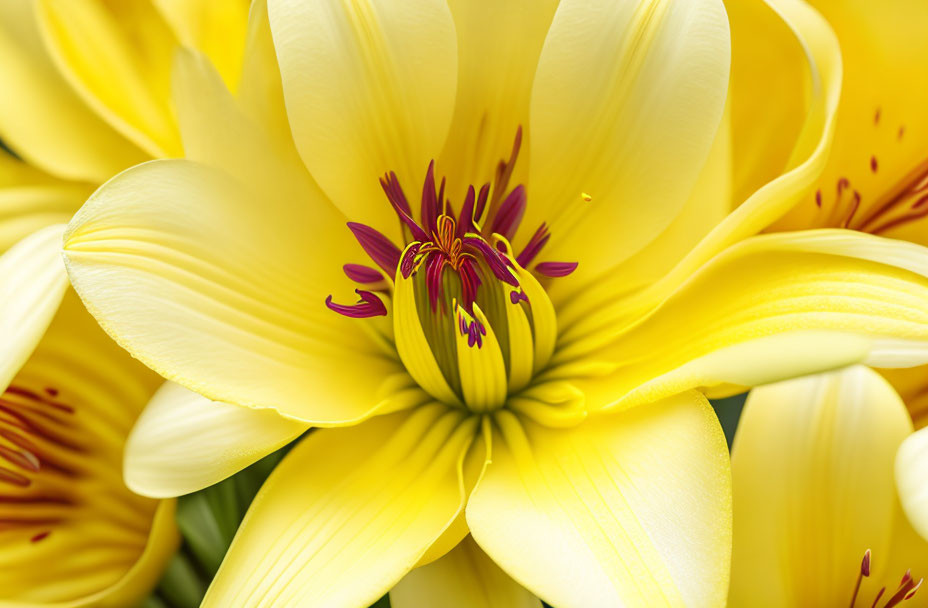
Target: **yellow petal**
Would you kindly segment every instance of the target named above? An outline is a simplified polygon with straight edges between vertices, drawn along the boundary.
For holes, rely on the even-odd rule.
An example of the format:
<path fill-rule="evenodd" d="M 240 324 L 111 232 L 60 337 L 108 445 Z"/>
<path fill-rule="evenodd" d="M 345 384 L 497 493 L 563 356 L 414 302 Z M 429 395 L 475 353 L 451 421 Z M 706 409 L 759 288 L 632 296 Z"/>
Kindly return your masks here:
<path fill-rule="evenodd" d="M 128 139 L 152 156 L 180 156 L 182 152 L 170 106 L 170 70 L 177 39 L 156 9 L 147 0 L 107 3 L 100 0 L 38 0 L 38 16 L 51 54 L 67 79 L 88 105 Z"/>
<path fill-rule="evenodd" d="M 152 0 L 155 6 L 173 30 L 181 44 L 201 50 L 208 56 L 231 90 L 236 90 L 242 70 L 242 63 L 249 13 L 250 0 Z"/>
<path fill-rule="evenodd" d="M 573 342 L 568 331 L 556 354 L 561 370 L 554 368 L 547 374 L 563 378 L 570 368 L 597 363 L 611 376 L 573 381 L 586 393 L 590 408 L 601 405 L 625 407 L 647 402 L 690 388 L 729 384 L 751 386 L 862 362 L 889 367 L 916 365 L 928 359 L 928 251 L 917 245 L 841 230 L 827 230 L 759 236 L 730 248 L 704 266 L 670 298 L 631 328 L 605 326 Z M 593 319 L 590 326 L 603 322 Z"/>
<path fill-rule="evenodd" d="M 405 576 L 390 592 L 390 603 L 395 608 L 421 608 L 429 606 L 441 606 L 445 608 L 541 608 L 540 601 L 508 576 L 482 551 L 469 535 L 452 551 L 437 561 L 414 570 Z"/>
<path fill-rule="evenodd" d="M 133 429 L 126 446 L 124 473 L 127 484 L 134 492 L 151 497 L 177 496 L 205 488 L 226 478 L 293 440 L 308 429 L 308 425 L 284 418 L 272 411 L 257 410 L 210 400 L 169 381 L 161 387 L 148 404 Z"/>
<path fill-rule="evenodd" d="M 381 399 L 380 382 L 403 369 L 366 334 L 364 321 L 345 318 L 325 308 L 325 296 L 350 293 L 350 283 L 341 273 L 341 263 L 363 257 L 347 229 L 325 202 L 303 199 L 297 206 L 273 180 L 260 188 L 211 168 L 188 161 L 166 160 L 144 164 L 116 177 L 94 195 L 72 221 L 66 237 L 65 254 L 73 284 L 103 328 L 135 356 L 167 378 L 213 400 L 249 406 L 274 408 L 287 415 L 310 423 L 329 424 L 358 420 L 373 411 Z"/>
<path fill-rule="evenodd" d="M 533 228 L 545 220 L 552 226 L 552 239 L 544 254 L 552 259 L 578 260 L 580 275 L 594 276 L 639 250 L 663 230 L 682 207 L 695 184 L 721 120 L 728 85 L 729 49 L 728 23 L 722 1 L 702 0 L 687 2 L 586 2 L 567 0 L 561 1 L 542 50 L 532 92 L 529 190 L 532 202 L 527 209 L 525 223 Z M 579 204 L 581 193 L 588 193 L 593 200 L 569 220 L 563 211 Z"/>
<path fill-rule="evenodd" d="M 0 79 L 0 89 L 17 93 L 0 95 L 0 137 L 30 163 L 58 176 L 77 180 L 102 181 L 126 167 L 146 159 L 146 154 L 126 140 L 90 110 L 61 75 L 48 53 L 40 34 L 33 2 L 18 0 L 3 0 L 0 4 Z"/>
<path fill-rule="evenodd" d="M 517 418 L 504 409 L 497 416 L 499 438 L 494 437 L 492 462 L 472 495 L 466 511 L 471 534 L 484 551 L 512 577 L 553 606 L 592 608 L 630 605 L 721 606 L 727 591 L 730 550 L 730 483 L 726 443 L 711 408 L 702 396 L 692 392 L 649 406 L 620 414 L 594 418 L 573 430 L 547 429 Z"/>
<path fill-rule="evenodd" d="M 252 505 L 203 604 L 204 608 L 234 606 L 245 608 L 262 605 L 337 606 L 367 606 L 379 598 L 410 570 L 430 545 L 454 519 L 463 506 L 460 465 L 477 429 L 477 420 L 437 403 L 410 412 L 379 417 L 352 428 L 314 431 L 285 458 L 265 484 Z"/>
<path fill-rule="evenodd" d="M 900 448 L 896 458 L 895 471 L 899 494 L 901 503 L 910 522 L 922 537 L 928 539 L 928 432 L 924 428 L 905 439 Z"/>
<path fill-rule="evenodd" d="M 113 608 L 134 605 L 150 592 L 178 544 L 173 501 L 161 502 L 135 495 L 124 485 L 121 474 L 123 446 L 133 423 L 161 380 L 117 346 L 100 329 L 70 290 L 40 343 L 10 384 L 2 383 L 4 414 L 0 419 L 5 482 L 0 487 L 0 521 L 5 522 L 0 547 L 0 605 L 30 606 L 51 604 L 71 608 L 88 606 Z M 29 483 L 8 483 L 12 472 Z M 39 466 L 23 466 L 31 461 Z"/>
<path fill-rule="evenodd" d="M 481 323 L 487 334 L 482 337 L 482 346 L 470 345 L 468 336 L 459 331 L 454 331 L 458 364 L 461 379 L 462 391 L 465 402 L 471 411 L 484 412 L 499 408 L 505 403 L 507 392 L 507 379 L 505 365 L 499 343 L 493 330 L 479 306 L 474 304 L 475 317 L 471 317 L 459 306 L 454 314 L 469 326 L 475 321 Z"/>
<path fill-rule="evenodd" d="M 417 192 L 430 160 L 440 153 L 451 119 L 455 94 L 457 59 L 454 25 L 446 3 L 439 0 L 395 0 L 352 2 L 340 0 L 317 0 L 310 2 L 270 0 L 268 8 L 294 138 L 304 162 L 328 196 L 353 220 L 370 224 L 386 234 L 398 234 L 397 220 L 377 181 L 386 171 L 395 170 L 407 191 Z"/>
<path fill-rule="evenodd" d="M 732 464 L 734 510 L 734 540 L 730 604 L 734 606 L 834 606 L 848 603 L 864 552 L 870 547 L 875 564 L 889 559 L 895 497 L 892 469 L 896 449 L 912 428 L 903 404 L 889 384 L 873 371 L 859 365 L 843 371 L 798 379 L 754 389 L 748 398 L 733 445 Z"/>
<path fill-rule="evenodd" d="M 911 182 L 913 169 L 917 174 L 915 182 L 925 175 L 926 149 L 928 145 L 928 120 L 923 109 L 928 103 L 928 90 L 923 84 L 928 78 L 928 67 L 924 60 L 928 52 L 928 42 L 921 34 L 928 25 L 928 11 L 905 0 L 891 0 L 878 5 L 862 0 L 816 0 L 811 3 L 833 27 L 841 45 L 845 71 L 834 146 L 827 168 L 817 185 L 822 194 L 822 209 L 818 208 L 811 193 L 781 225 L 787 228 L 840 222 L 848 215 L 854 192 L 860 193 L 861 200 L 852 225 L 860 227 L 867 216 L 896 194 L 907 177 Z M 923 222 L 916 222 L 901 229 L 886 231 L 887 235 L 927 244 Z M 837 182 L 843 178 L 849 181 L 842 198 L 837 193 Z M 872 222 L 865 229 L 873 229 L 884 222 Z"/>
<path fill-rule="evenodd" d="M 27 237 L 0 256 L 0 333 L 3 337 L 3 347 L 0 351 L 0 385 L 7 385 L 35 348 L 55 314 L 68 286 L 67 276 L 60 258 L 61 240 L 65 226 L 55 225 L 40 230 Z"/>
<path fill-rule="evenodd" d="M 517 129 L 521 126 L 525 129 L 524 138 L 529 138 L 529 105 L 533 79 L 545 37 L 558 4 L 558 0 L 524 0 L 501 2 L 494 0 L 452 0 L 449 4 L 454 20 L 458 45 L 457 97 L 450 131 L 437 165 L 439 173 L 448 176 L 448 192 L 454 197 L 462 197 L 468 185 L 479 186 L 492 180 L 499 161 L 509 156 Z M 525 183 L 529 161 L 527 139 L 524 139 L 511 184 Z"/>

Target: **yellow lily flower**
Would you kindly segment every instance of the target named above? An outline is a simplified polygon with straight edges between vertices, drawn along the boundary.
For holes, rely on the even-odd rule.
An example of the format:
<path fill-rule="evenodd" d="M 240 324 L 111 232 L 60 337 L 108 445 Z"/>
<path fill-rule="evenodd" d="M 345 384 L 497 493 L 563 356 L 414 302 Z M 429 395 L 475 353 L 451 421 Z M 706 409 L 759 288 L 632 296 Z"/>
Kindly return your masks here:
<path fill-rule="evenodd" d="M 836 118 L 835 142 L 824 172 L 809 196 L 770 229 L 789 230 L 824 226 L 841 227 L 928 245 L 928 121 L 924 108 L 928 102 L 928 89 L 921 84 L 928 78 L 928 43 L 921 34 L 928 25 L 928 10 L 923 6 L 902 0 L 880 3 L 816 0 L 812 2 L 835 29 L 846 65 L 844 90 Z M 928 539 L 928 495 L 924 490 L 928 475 L 928 460 L 925 456 L 928 433 L 918 432 L 907 439 L 899 453 L 896 474 L 903 506 L 916 529 Z M 928 385 L 928 366 L 883 371 L 909 408 L 916 428 L 924 428 Z"/>
<path fill-rule="evenodd" d="M 0 358 L 0 606 L 5 608 L 76 607 L 126 608 L 142 600 L 155 585 L 180 540 L 174 521 L 175 501 L 146 499 L 131 492 L 122 481 L 122 451 L 131 427 L 161 379 L 122 351 L 102 332 L 67 285 L 67 277 L 60 259 L 60 242 L 64 227 L 59 224 L 34 233 L 0 256 L 0 331 L 5 338 Z"/>
<path fill-rule="evenodd" d="M 915 532 L 900 508 L 893 476 L 897 451 L 914 429 L 903 401 L 888 382 L 869 368 L 859 366 L 752 389 L 737 429 L 732 451 L 734 522 L 732 584 L 729 605 L 736 607 L 893 606 L 904 600 L 906 606 L 928 606 L 925 593 L 915 594 L 928 570 L 928 543 Z"/>
<path fill-rule="evenodd" d="M 0 90 L 11 92 L 0 99 L 0 237 L 0 252 L 41 227 L 67 221 L 99 184 L 126 168 L 153 157 L 183 156 L 170 93 L 170 73 L 176 48 L 181 44 L 204 50 L 231 87 L 236 88 L 241 71 L 249 0 L 127 0 L 113 3 L 100 0 L 1 0 L 0 11 Z M 19 156 L 14 159 L 3 146 Z"/>
<path fill-rule="evenodd" d="M 153 161 L 128 170 L 101 187 L 74 218 L 64 240 L 71 281 L 93 315 L 118 343 L 169 380 L 144 411 L 127 445 L 126 479 L 132 489 L 150 496 L 175 496 L 215 483 L 316 426 L 283 460 L 256 498 L 203 605 L 365 606 L 391 590 L 395 606 L 538 604 L 538 596 L 557 606 L 722 605 L 727 594 L 730 545 L 730 480 L 726 444 L 701 389 L 729 390 L 861 362 L 903 366 L 924 362 L 928 335 L 928 256 L 917 246 L 842 230 L 748 237 L 777 219 L 806 194 L 827 160 L 841 80 L 838 44 L 822 19 L 800 2 L 738 3 L 729 16 L 719 1 L 523 3 L 416 1 L 273 0 L 253 10 L 246 64 L 255 66 L 255 95 L 234 97 L 200 53 L 183 53 L 175 74 L 181 136 L 189 160 Z M 768 107 L 787 128 L 764 131 L 745 120 L 744 108 L 797 91 L 809 94 Z M 772 181 L 782 167 L 750 149 L 754 138 L 776 142 L 792 170 Z M 748 197 L 729 215 L 731 174 Z M 757 83 L 756 67 L 766 59 L 777 87 Z M 423 181 L 421 211 L 414 212 L 406 194 Z M 339 303 L 354 288 L 359 304 Z M 731 124 L 747 125 L 730 140 Z"/>

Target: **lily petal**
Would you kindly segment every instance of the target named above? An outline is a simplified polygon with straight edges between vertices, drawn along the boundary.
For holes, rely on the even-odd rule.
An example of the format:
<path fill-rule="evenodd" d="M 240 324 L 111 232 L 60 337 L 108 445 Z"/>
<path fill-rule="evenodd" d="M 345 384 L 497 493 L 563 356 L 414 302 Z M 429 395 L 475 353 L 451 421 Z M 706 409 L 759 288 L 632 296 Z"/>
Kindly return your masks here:
<path fill-rule="evenodd" d="M 379 381 L 403 369 L 365 333 L 366 325 L 340 317 L 324 306 L 326 295 L 350 292 L 351 284 L 333 259 L 362 259 L 363 254 L 330 207 L 310 199 L 295 205 L 293 199 L 278 196 L 273 182 L 261 190 L 218 170 L 188 161 L 168 160 L 146 163 L 116 177 L 94 195 L 72 221 L 66 237 L 65 254 L 73 285 L 106 331 L 135 356 L 167 378 L 213 400 L 255 407 L 273 408 L 293 418 L 324 425 L 358 420 L 372 413 L 381 398 Z"/>
<path fill-rule="evenodd" d="M 40 34 L 34 3 L 17 0 L 3 0 L 0 4 L 0 55 L 4 58 L 0 65 L 0 90 L 17 92 L 0 96 L 0 137 L 30 163 L 62 178 L 100 182 L 127 167 L 147 159 L 147 155 L 99 118 L 79 97 L 59 72 L 48 52 Z"/>
<path fill-rule="evenodd" d="M 252 409 L 209 400 L 174 383 L 167 382 L 156 393 L 138 419 L 127 442 L 124 463 L 124 476 L 129 487 L 138 494 L 159 498 L 183 495 L 217 483 L 295 439 L 308 429 L 307 424 L 281 417 L 273 411 Z"/>
<path fill-rule="evenodd" d="M 11 381 L 0 383 L 5 412 L 0 420 L 0 442 L 5 482 L 0 487 L 0 519 L 5 525 L 0 540 L 0 605 L 28 607 L 54 605 L 66 608 L 136 605 L 154 586 L 180 541 L 174 521 L 174 501 L 156 501 L 134 494 L 122 483 L 121 458 L 125 440 L 135 419 L 161 380 L 110 340 L 89 315 L 73 291 L 68 291 L 41 341 Z M 9 423 L 12 411 L 19 425 Z M 23 483 L 8 483 L 11 478 L 19 478 Z"/>
<path fill-rule="evenodd" d="M 572 343 L 572 337 L 582 335 L 578 325 L 566 332 L 557 354 L 562 370 L 553 369 L 547 373 L 558 378 L 572 368 L 602 364 L 599 373 L 611 373 L 607 382 L 591 373 L 590 380 L 574 382 L 586 393 L 589 407 L 625 407 L 648 402 L 690 388 L 722 385 L 753 386 L 861 362 L 886 367 L 904 367 L 928 361 L 928 251 L 920 246 L 845 230 L 819 230 L 766 235 L 746 240 L 713 259 L 659 307 L 629 327 L 603 327 Z"/>
<path fill-rule="evenodd" d="M 378 417 L 353 428 L 316 430 L 300 443 L 274 471 L 252 505 L 204 601 L 204 608 L 235 605 L 244 608 L 261 605 L 338 606 L 367 606 L 379 598 L 406 574 L 463 508 L 462 461 L 477 429 L 477 419 L 435 403 L 410 412 Z"/>
<path fill-rule="evenodd" d="M 65 225 L 55 225 L 40 230 L 27 237 L 0 256 L 0 333 L 3 337 L 4 347 L 0 352 L 0 385 L 7 385 L 35 348 L 57 311 L 68 285 L 67 275 L 60 258 L 61 240 Z"/>
<path fill-rule="evenodd" d="M 925 428 L 904 439 L 896 458 L 895 473 L 901 503 L 910 522 L 922 537 L 928 539 L 928 433 Z"/>
<path fill-rule="evenodd" d="M 731 606 L 828 606 L 846 603 L 851 596 L 864 552 L 870 548 L 876 564 L 888 562 L 896 498 L 892 472 L 896 449 L 912 428 L 903 403 L 889 384 L 867 367 L 857 366 L 843 371 L 797 379 L 754 389 L 749 396 L 733 443 L 732 460 L 734 508 L 734 537 Z"/>
<path fill-rule="evenodd" d="M 446 2 L 439 0 L 389 0 L 354 3 L 341 0 L 315 0 L 308 2 L 269 0 L 268 9 L 294 138 L 303 161 L 325 192 L 351 220 L 362 222 L 388 234 L 399 234 L 396 219 L 380 189 L 378 178 L 388 171 L 395 171 L 404 185 L 419 184 L 430 161 L 441 149 L 451 120 L 456 88 L 457 60 L 455 28 Z"/>
<path fill-rule="evenodd" d="M 152 156 L 181 156 L 182 150 L 170 108 L 170 74 L 173 52 L 178 43 L 174 34 L 153 5 L 148 2 L 105 3 L 100 0 L 39 0 L 37 9 L 42 30 L 50 53 L 65 76 L 87 105 L 128 139 Z"/>
<path fill-rule="evenodd" d="M 558 4 L 558 0 L 523 0 L 504 2 L 493 0 L 454 0 L 449 3 L 457 33 L 458 55 L 457 95 L 451 129 L 438 163 L 439 171 L 448 177 L 448 192 L 454 197 L 462 196 L 469 185 L 479 186 L 493 180 L 498 161 L 508 157 L 518 128 L 529 126 L 529 105 L 532 85 L 543 43 Z M 524 142 L 510 185 L 526 183 L 528 163 L 528 145 Z"/>
<path fill-rule="evenodd" d="M 721 606 L 727 591 L 730 550 L 730 483 L 726 442 L 707 400 L 693 391 L 650 406 L 612 416 L 602 416 L 574 428 L 551 430 L 520 419 L 504 410 L 496 417 L 498 438 L 494 437 L 492 462 L 471 496 L 466 512 L 471 534 L 484 551 L 518 582 L 553 606 L 590 608 L 635 605 Z"/>
<path fill-rule="evenodd" d="M 722 1 L 711 0 L 683 2 L 626 2 L 563 0 L 559 5 L 541 53 L 531 98 L 531 162 L 528 188 L 532 201 L 526 213 L 525 224 L 534 227 L 547 220 L 554 235 L 546 253 L 550 258 L 580 261 L 578 273 L 590 277 L 626 259 L 658 235 L 684 205 L 703 167 L 722 116 L 728 82 L 730 56 L 728 23 Z M 581 202 L 584 192 L 593 198 L 591 203 Z"/>
<path fill-rule="evenodd" d="M 469 536 L 449 553 L 440 559 L 410 572 L 390 591 L 390 603 L 395 608 L 421 608 L 425 606 L 441 606 L 445 608 L 541 608 L 541 601 L 514 581 L 493 562 Z"/>
<path fill-rule="evenodd" d="M 181 44 L 198 49 L 207 55 L 231 90 L 236 91 L 242 71 L 242 64 L 249 13 L 250 0 L 154 0 L 152 2 L 172 29 Z"/>

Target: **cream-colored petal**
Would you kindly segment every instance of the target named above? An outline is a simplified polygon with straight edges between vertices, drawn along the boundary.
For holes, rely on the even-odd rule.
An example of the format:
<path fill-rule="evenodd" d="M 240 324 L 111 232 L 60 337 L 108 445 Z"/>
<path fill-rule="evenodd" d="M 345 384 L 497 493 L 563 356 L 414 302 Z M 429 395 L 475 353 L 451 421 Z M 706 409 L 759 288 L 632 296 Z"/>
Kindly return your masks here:
<path fill-rule="evenodd" d="M 842 371 L 783 382 L 754 389 L 749 396 L 737 430 L 732 453 L 734 513 L 734 540 L 730 605 L 737 606 L 777 607 L 845 605 L 850 599 L 863 555 L 869 547 L 874 560 L 888 561 L 895 499 L 892 471 L 896 449 L 912 428 L 903 404 L 890 385 L 869 368 L 857 366 Z"/>
<path fill-rule="evenodd" d="M 242 64 L 249 14 L 250 0 L 152 0 L 153 5 L 158 9 L 165 20 L 172 29 L 180 43 L 189 47 L 198 49 L 206 54 L 231 89 L 236 90 L 242 71 Z"/>
<path fill-rule="evenodd" d="M 209 486 L 228 477 L 298 437 L 309 428 L 307 424 L 285 418 L 272 411 L 253 409 L 210 400 L 169 381 L 163 385 L 150 401 L 135 425 L 127 442 L 124 464 L 124 475 L 128 486 L 136 493 L 157 498 L 183 495 Z"/>
<path fill-rule="evenodd" d="M 673 606 L 721 606 L 727 591 L 730 550 L 730 480 L 726 442 L 711 407 L 700 394 L 689 392 L 642 409 L 592 419 L 574 429 L 547 429 L 518 418 L 504 410 L 497 415 L 498 437 L 494 437 L 492 462 L 471 497 L 466 512 L 472 536 L 487 554 L 517 581 L 549 603 L 558 607 Z"/>
<path fill-rule="evenodd" d="M 437 403 L 410 412 L 379 417 L 352 428 L 314 431 L 284 459 L 265 484 L 252 505 L 204 601 L 204 608 L 234 606 L 367 606 L 383 595 L 414 566 L 429 546 L 455 518 L 464 505 L 461 471 L 462 461 L 478 427 L 477 419 Z"/>
<path fill-rule="evenodd" d="M 928 431 L 922 429 L 905 439 L 899 449 L 895 463 L 895 473 L 901 503 L 910 522 L 922 537 L 928 539 Z"/>
<path fill-rule="evenodd" d="M 27 237 L 0 256 L 0 333 L 3 337 L 3 347 L 0 351 L 0 385 L 6 386 L 35 348 L 55 314 L 67 289 L 68 281 L 64 266 L 60 257 L 62 235 L 65 225 L 54 225 L 40 230 Z"/>
<path fill-rule="evenodd" d="M 826 230 L 758 236 L 730 248 L 708 263 L 663 304 L 631 325 L 608 325 L 609 311 L 586 322 L 586 330 L 579 324 L 562 332 L 553 369 L 546 372 L 553 377 L 588 376 L 588 380 L 570 380 L 586 393 L 589 408 L 638 405 L 693 387 L 712 387 L 722 384 L 753 386 L 860 362 L 887 367 L 903 367 L 926 362 L 928 355 L 928 250 L 917 245 L 844 230 Z"/>
<path fill-rule="evenodd" d="M 65 178 L 100 182 L 128 166 L 145 160 L 147 155 L 122 137 L 89 109 L 59 72 L 48 53 L 38 27 L 34 2 L 30 0 L 2 0 L 0 8 L 0 88 L 8 93 L 0 96 L 0 137 L 22 157 L 51 173 Z"/>
<path fill-rule="evenodd" d="M 685 2 L 587 2 L 563 0 L 559 5 L 542 51 L 531 97 L 529 204 L 524 222 L 533 229 L 544 220 L 551 225 L 552 238 L 543 255 L 552 259 L 579 261 L 578 276 L 591 277 L 631 256 L 665 229 L 685 203 L 703 167 L 722 116 L 728 82 L 730 56 L 728 23 L 722 1 L 704 0 Z M 592 203 L 580 202 L 583 192 L 592 197 Z"/>
<path fill-rule="evenodd" d="M 304 162 L 328 196 L 352 220 L 370 224 L 386 234 L 399 234 L 397 220 L 377 181 L 387 171 L 394 170 L 409 193 L 418 192 L 430 160 L 440 153 L 451 120 L 457 76 L 456 32 L 447 4 L 439 0 L 365 0 L 357 3 L 340 0 L 269 0 L 268 8 L 294 139 Z"/>
<path fill-rule="evenodd" d="M 128 139 L 152 156 L 181 156 L 182 152 L 170 104 L 170 72 L 173 53 L 178 43 L 176 37 L 155 7 L 148 1 L 105 2 L 101 0 L 36 0 L 40 25 L 49 51 L 63 75 L 91 108 Z"/>
<path fill-rule="evenodd" d="M 448 177 L 448 191 L 453 202 L 460 203 L 468 185 L 479 186 L 493 180 L 498 161 L 508 158 L 518 127 L 524 128 L 522 147 L 510 184 L 525 183 L 529 163 L 528 144 L 529 106 L 532 84 L 544 40 L 559 0 L 524 0 L 501 2 L 494 0 L 454 0 L 449 3 L 457 32 L 458 54 L 457 94 L 451 128 L 437 164 L 438 173 Z"/>
<path fill-rule="evenodd" d="M 161 380 L 117 346 L 101 330 L 72 291 L 68 291 L 40 343 L 10 383 L 1 384 L 3 411 L 0 421 L 0 465 L 4 481 L 0 486 L 0 521 L 4 522 L 0 543 L 0 606 L 121 607 L 135 605 L 152 590 L 178 543 L 173 501 L 157 501 L 135 495 L 125 485 L 121 476 L 123 447 L 133 423 Z"/>
<path fill-rule="evenodd" d="M 330 424 L 359 420 L 373 411 L 380 400 L 394 395 L 379 390 L 402 366 L 367 335 L 368 322 L 343 317 L 325 308 L 325 297 L 350 293 L 351 284 L 341 273 L 341 263 L 363 259 L 359 249 L 330 207 L 311 198 L 293 199 L 284 184 L 269 180 L 261 188 L 215 169 L 189 161 L 167 160 L 146 163 L 116 177 L 94 195 L 73 219 L 66 237 L 65 255 L 73 285 L 104 329 L 135 356 L 167 378 L 213 400 L 276 410 L 311 423 Z M 273 159 L 255 159 L 255 163 L 270 163 Z"/>
<path fill-rule="evenodd" d="M 493 562 L 468 535 L 453 551 L 436 561 L 411 571 L 390 592 L 390 603 L 395 608 L 421 608 L 440 605 L 444 608 L 541 608 L 540 600 L 514 581 Z"/>

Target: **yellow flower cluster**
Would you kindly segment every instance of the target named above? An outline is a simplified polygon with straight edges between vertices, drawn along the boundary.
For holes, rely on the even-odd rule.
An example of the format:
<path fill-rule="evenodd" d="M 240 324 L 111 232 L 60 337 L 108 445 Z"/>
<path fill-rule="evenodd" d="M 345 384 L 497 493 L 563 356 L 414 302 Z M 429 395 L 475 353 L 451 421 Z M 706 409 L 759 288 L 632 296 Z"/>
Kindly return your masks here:
<path fill-rule="evenodd" d="M 261 487 L 202 603 L 205 608 L 274 607 L 365 608 L 386 594 L 394 608 L 608 608 L 624 606 L 754 607 L 928 605 L 928 593 L 916 594 L 928 567 L 928 433 L 928 319 L 928 9 L 916 0 L 82 0 L 0 0 L 0 608 L 130 608 L 146 601 L 179 546 L 174 499 L 213 486 L 286 445 L 290 450 Z M 749 392 L 731 450 L 709 400 Z"/>

